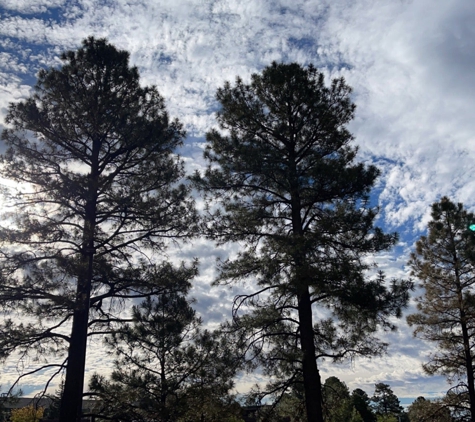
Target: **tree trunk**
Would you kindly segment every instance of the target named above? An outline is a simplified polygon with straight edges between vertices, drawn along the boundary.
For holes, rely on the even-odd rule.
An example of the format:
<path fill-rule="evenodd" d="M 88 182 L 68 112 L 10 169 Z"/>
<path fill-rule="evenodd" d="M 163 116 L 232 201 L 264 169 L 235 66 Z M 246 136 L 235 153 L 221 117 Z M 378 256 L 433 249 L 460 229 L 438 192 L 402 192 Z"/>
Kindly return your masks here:
<path fill-rule="evenodd" d="M 464 355 L 467 379 L 467 384 L 469 396 L 471 419 L 473 421 L 475 421 L 475 387 L 474 383 L 473 362 L 473 358 L 471 354 L 470 341 L 466 320 L 466 316 L 464 307 L 463 302 L 463 295 L 460 287 L 458 294 L 460 310 L 461 327 L 464 349 Z M 457 280 L 458 288 L 460 285 L 457 275 Z"/>
<path fill-rule="evenodd" d="M 302 206 L 300 197 L 297 166 L 294 149 L 289 151 L 291 198 L 292 212 L 292 230 L 297 242 L 297 253 L 293 256 L 296 269 L 296 278 L 294 281 L 297 287 L 298 313 L 299 318 L 300 340 L 302 356 L 302 368 L 307 418 L 307 422 L 323 422 L 323 402 L 321 380 L 316 361 L 315 350 L 311 299 L 308 285 L 305 283 L 306 279 L 305 271 L 301 271 L 305 266 L 305 251 L 300 250 L 300 242 L 304 235 L 302 226 L 301 211 Z"/>
<path fill-rule="evenodd" d="M 315 351 L 313 327 L 311 303 L 308 287 L 305 287 L 303 292 L 300 293 L 298 299 L 298 309 L 300 329 L 300 337 L 303 362 L 302 366 L 307 418 L 307 422 L 323 422 L 323 408 L 322 404 L 323 400 L 321 382 L 320 376 L 315 357 Z"/>
<path fill-rule="evenodd" d="M 464 343 L 464 350 L 466 370 L 467 376 L 467 384 L 469 396 L 470 406 L 471 420 L 475 422 L 475 387 L 474 383 L 473 362 L 473 358 L 471 354 L 469 341 L 469 337 L 467 327 L 465 321 L 465 314 L 462 309 L 461 314 L 463 314 L 462 332 Z"/>
<path fill-rule="evenodd" d="M 448 226 L 451 237 L 452 250 L 454 262 L 455 280 L 457 291 L 457 296 L 459 309 L 460 321 L 464 350 L 464 356 L 467 379 L 467 384 L 469 396 L 471 420 L 475 422 L 475 391 L 473 367 L 473 358 L 471 353 L 470 340 L 467 325 L 467 320 L 463 295 L 463 289 L 460 277 L 460 260 L 458 256 L 457 249 L 454 243 L 454 235 L 451 229 L 450 222 L 448 222 Z"/>
<path fill-rule="evenodd" d="M 91 165 L 91 172 L 89 176 L 89 183 L 85 211 L 81 256 L 81 263 L 78 276 L 76 298 L 68 356 L 64 389 L 60 410 L 60 422 L 81 422 L 86 355 L 91 289 L 92 285 L 94 256 L 95 250 L 94 245 L 97 208 L 97 198 L 99 174 L 98 170 L 99 154 L 101 142 L 94 139 L 92 148 Z"/>
<path fill-rule="evenodd" d="M 92 273 L 93 253 L 91 252 L 87 264 L 88 267 L 86 277 L 82 277 L 78 282 L 76 301 L 76 306 L 73 315 L 73 321 L 67 362 L 63 396 L 61 400 L 60 415 L 59 422 L 65 422 L 80 421 L 82 413 L 82 400 L 84 385 L 84 379 L 86 355 L 89 312 L 89 303 L 91 287 Z"/>

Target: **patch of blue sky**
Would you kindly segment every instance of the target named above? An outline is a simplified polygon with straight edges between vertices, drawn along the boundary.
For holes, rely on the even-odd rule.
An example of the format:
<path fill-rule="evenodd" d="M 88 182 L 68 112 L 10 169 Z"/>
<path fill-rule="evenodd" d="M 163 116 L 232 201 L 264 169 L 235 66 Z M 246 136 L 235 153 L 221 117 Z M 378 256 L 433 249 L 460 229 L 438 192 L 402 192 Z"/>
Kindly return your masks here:
<path fill-rule="evenodd" d="M 3 17 L 11 17 L 16 16 L 24 18 L 32 18 L 42 20 L 47 22 L 50 21 L 60 23 L 64 20 L 64 9 L 60 7 L 50 7 L 52 8 L 41 7 L 40 11 L 28 12 L 28 8 L 23 11 L 11 10 L 0 5 L 0 15 Z"/>
<path fill-rule="evenodd" d="M 9 54 L 13 60 L 23 65 L 15 69 L 15 75 L 20 79 L 22 84 L 31 86 L 35 85 L 37 77 L 36 76 L 38 71 L 45 66 L 41 64 L 42 58 L 46 54 L 48 54 L 47 49 L 44 44 L 38 44 L 12 39 L 10 39 L 5 41 L 2 46 L 4 52 Z M 8 68 L 4 70 L 8 72 Z"/>
<path fill-rule="evenodd" d="M 411 397 L 400 397 L 399 400 L 401 405 L 405 408 L 406 408 L 414 402 L 415 398 Z"/>
<path fill-rule="evenodd" d="M 289 37 L 287 40 L 288 45 L 295 48 L 300 49 L 307 51 L 315 50 L 318 48 L 318 44 L 316 39 L 311 37 L 303 37 L 299 38 L 293 37 Z"/>
<path fill-rule="evenodd" d="M 34 40 L 27 40 L 10 35 L 0 37 L 0 44 L 4 52 L 9 54 L 20 63 L 24 66 L 16 70 L 16 76 L 20 78 L 23 84 L 33 86 L 36 82 L 36 75 L 39 69 L 45 67 L 44 62 L 45 57 L 51 56 L 50 51 L 48 51 L 56 46 L 49 45 L 47 39 L 41 36 Z M 25 12 L 10 10 L 4 7 L 0 7 L 0 15 L 4 20 L 11 19 L 24 19 L 29 20 L 42 21 L 45 26 L 51 28 L 55 26 L 62 25 L 65 21 L 63 8 L 58 7 L 47 8 L 42 6 L 39 12 L 29 13 L 27 8 Z"/>
<path fill-rule="evenodd" d="M 161 64 L 168 65 L 172 64 L 173 60 L 173 57 L 170 55 L 166 54 L 162 52 L 159 52 L 157 55 L 157 61 Z"/>

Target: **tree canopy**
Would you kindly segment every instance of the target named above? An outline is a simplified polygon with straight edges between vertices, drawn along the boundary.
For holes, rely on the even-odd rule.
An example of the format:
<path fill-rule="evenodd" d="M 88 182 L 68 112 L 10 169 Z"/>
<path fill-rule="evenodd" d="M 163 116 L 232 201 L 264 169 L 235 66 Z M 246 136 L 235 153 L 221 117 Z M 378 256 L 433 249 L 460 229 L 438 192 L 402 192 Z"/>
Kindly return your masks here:
<path fill-rule="evenodd" d="M 359 388 L 352 391 L 351 396 L 352 403 L 354 407 L 361 416 L 363 422 L 376 422 L 376 416 L 373 411 L 371 405 L 371 400 L 367 393 L 363 390 Z"/>
<path fill-rule="evenodd" d="M 456 204 L 445 197 L 432 205 L 431 220 L 428 224 L 428 235 L 421 237 L 416 244 L 416 248 L 409 262 L 413 274 L 421 283 L 423 295 L 416 299 L 418 312 L 407 317 L 408 323 L 415 327 L 414 335 L 434 343 L 436 347 L 429 357 L 429 361 L 423 367 L 430 374 L 440 373 L 456 384 L 450 396 L 453 400 L 458 395 L 457 406 L 465 402 L 465 406 L 470 409 L 472 419 L 475 420 L 475 388 L 474 384 L 475 332 L 475 234 L 467 228 L 475 221 L 475 214 L 467 212 L 461 203 Z"/>
<path fill-rule="evenodd" d="M 394 393 L 388 384 L 382 383 L 376 383 L 374 394 L 371 399 L 373 403 L 373 408 L 377 416 L 396 416 L 402 413 L 403 409 L 398 398 Z"/>
<path fill-rule="evenodd" d="M 121 318 L 120 313 L 127 299 L 145 297 L 161 292 L 173 283 L 188 283 L 196 272 L 195 264 L 174 266 L 156 253 L 166 250 L 169 240 L 191 235 L 197 217 L 187 188 L 181 181 L 184 176 L 183 166 L 175 151 L 185 136 L 179 121 L 169 119 L 163 100 L 155 87 L 140 87 L 138 69 L 128 65 L 129 53 L 117 49 L 105 40 L 91 38 L 83 41 L 82 48 L 61 54 L 62 67 L 40 70 L 34 94 L 26 100 L 10 105 L 6 121 L 10 126 L 1 135 L 8 148 L 2 156 L 1 177 L 16 183 L 5 200 L 10 212 L 3 215 L 0 233 L 0 307 L 7 317 L 1 327 L 0 349 L 6 357 L 13 352 L 45 359 L 54 355 L 55 361 L 46 363 L 40 370 L 49 369 L 59 372 L 66 366 L 66 377 L 61 409 L 61 421 L 70 422 L 79 419 L 83 389 L 87 335 L 106 332 Z M 22 322 L 10 317 L 18 312 L 26 318 Z"/>
<path fill-rule="evenodd" d="M 44 412 L 44 408 L 41 407 L 37 408 L 32 405 L 17 409 L 11 409 L 10 422 L 40 422 L 43 417 Z"/>
<path fill-rule="evenodd" d="M 439 400 L 438 401 L 428 400 L 421 396 L 420 395 L 408 408 L 408 416 L 410 422 L 452 422 L 453 420 L 448 407 L 444 406 L 444 403 Z"/>
<path fill-rule="evenodd" d="M 372 267 L 364 257 L 391 248 L 398 236 L 394 233 L 387 234 L 373 225 L 378 209 L 370 206 L 369 193 L 379 173 L 377 167 L 356 161 L 357 148 L 351 145 L 353 137 L 346 127 L 353 117 L 355 107 L 350 98 L 351 90 L 342 78 L 334 79 L 328 87 L 321 72 L 312 66 L 273 63 L 259 74 L 253 74 L 248 85 L 238 77 L 235 84 L 226 83 L 216 94 L 221 107 L 216 116 L 221 129 L 208 132 L 205 156 L 210 164 L 204 175 L 196 174 L 195 181 L 209 199 L 209 236 L 220 242 L 239 241 L 242 248 L 237 258 L 222 262 L 219 282 L 253 279 L 258 284 L 255 291 L 236 298 L 234 309 L 234 327 L 247 337 L 252 352 L 268 375 L 272 375 L 277 382 L 267 388 L 267 393 L 280 394 L 296 382 L 303 382 L 309 422 L 321 422 L 323 417 L 321 383 L 316 360 L 320 357 L 341 359 L 353 354 L 380 354 L 385 346 L 373 335 L 378 328 L 394 328 L 387 317 L 399 316 L 408 299 L 411 282 L 387 281 L 383 274 L 370 278 L 366 272 Z M 327 316 L 313 323 L 315 307 L 324 309 Z"/>
<path fill-rule="evenodd" d="M 324 409 L 326 414 L 325 421 L 330 422 L 337 422 L 345 420 L 349 422 L 353 422 L 352 419 L 353 407 L 349 390 L 345 383 L 341 381 L 335 376 L 331 376 L 324 381 L 323 388 L 323 395 Z"/>
<path fill-rule="evenodd" d="M 132 310 L 132 323 L 123 323 L 106 338 L 109 350 L 116 355 L 115 366 L 110 381 L 97 373 L 92 380 L 90 387 L 95 396 L 102 402 L 102 409 L 98 415 L 122 420 L 170 422 L 182 421 L 220 422 L 230 420 L 239 415 L 240 407 L 235 401 L 231 391 L 234 386 L 234 378 L 240 366 L 239 354 L 236 345 L 217 331 L 202 330 L 200 320 L 191 306 L 191 301 L 186 297 L 188 290 L 186 286 L 144 300 L 139 306 L 134 306 Z"/>

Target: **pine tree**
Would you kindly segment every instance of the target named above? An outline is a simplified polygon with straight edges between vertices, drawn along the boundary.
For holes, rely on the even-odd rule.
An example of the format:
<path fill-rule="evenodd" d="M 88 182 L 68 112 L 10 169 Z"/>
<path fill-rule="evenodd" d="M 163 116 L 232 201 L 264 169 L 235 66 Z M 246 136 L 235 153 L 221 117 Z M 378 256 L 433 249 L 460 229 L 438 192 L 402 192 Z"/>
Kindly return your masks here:
<path fill-rule="evenodd" d="M 323 395 L 324 409 L 326 414 L 325 421 L 329 422 L 351 421 L 354 408 L 350 396 L 349 390 L 345 383 L 340 381 L 337 377 L 333 376 L 326 379 L 323 385 Z"/>
<path fill-rule="evenodd" d="M 389 385 L 384 383 L 379 383 L 375 385 L 375 391 L 372 399 L 374 410 L 377 416 L 387 417 L 392 416 L 397 416 L 402 413 L 403 409 L 397 396 L 393 392 Z"/>
<path fill-rule="evenodd" d="M 354 407 L 358 412 L 361 416 L 364 422 L 376 422 L 376 416 L 373 411 L 371 407 L 371 401 L 368 395 L 364 390 L 357 388 L 351 393 L 351 397 L 352 403 Z"/>
<path fill-rule="evenodd" d="M 69 422 L 80 418 L 84 379 L 87 336 L 96 332 L 107 332 L 115 322 L 121 319 L 120 312 L 128 298 L 138 298 L 161 292 L 170 285 L 189 281 L 196 272 L 194 265 L 175 268 L 167 261 L 158 261 L 156 252 L 165 250 L 170 239 L 189 235 L 196 219 L 188 188 L 180 182 L 184 175 L 182 163 L 175 153 L 184 136 L 181 124 L 168 118 L 163 99 L 154 87 L 140 87 L 137 68 L 129 66 L 127 52 L 118 50 L 104 40 L 90 37 L 77 51 L 68 51 L 61 55 L 63 66 L 40 71 L 34 94 L 27 100 L 11 105 L 6 120 L 10 127 L 1 134 L 8 148 L 2 159 L 1 176 L 17 184 L 6 202 L 13 212 L 3 216 L 4 227 L 0 230 L 1 258 L 0 307 L 9 315 L 23 314 L 29 322 L 21 323 L 10 317 L 1 327 L 0 349 L 7 355 L 13 351 L 43 359 L 47 356 L 56 356 L 59 363 L 47 363 L 39 369 L 67 367 L 60 421 Z M 67 350 L 67 362 L 63 360 Z"/>
<path fill-rule="evenodd" d="M 281 420 L 292 422 L 306 422 L 306 417 L 305 404 L 303 398 L 303 393 L 294 387 L 290 392 L 284 393 L 280 399 L 275 405 L 275 419 L 280 421 Z M 272 418 L 269 420 L 273 420 Z"/>
<path fill-rule="evenodd" d="M 453 422 L 449 409 L 445 406 L 443 402 L 439 400 L 427 400 L 421 396 L 416 399 L 408 408 L 408 417 L 410 422 Z"/>
<path fill-rule="evenodd" d="M 393 328 L 386 318 L 391 315 L 400 316 L 401 307 L 406 305 L 410 283 L 393 281 L 389 289 L 383 274 L 371 279 L 364 276 L 371 265 L 363 257 L 390 248 L 397 239 L 396 234 L 385 234 L 373 225 L 378 209 L 369 206 L 369 193 L 379 173 L 376 167 L 356 162 L 357 148 L 351 146 L 352 136 L 345 126 L 353 117 L 355 107 L 350 100 L 350 89 L 340 77 L 326 87 L 323 75 L 312 66 L 273 63 L 260 74 L 253 74 L 251 84 L 246 84 L 238 77 L 234 86 L 227 82 L 216 94 L 222 107 L 216 115 L 221 129 L 208 132 L 205 155 L 210 164 L 204 175 L 195 174 L 195 182 L 208 195 L 210 216 L 209 235 L 219 242 L 239 241 L 243 249 L 237 258 L 222 263 L 219 283 L 247 279 L 256 280 L 257 291 L 236 297 L 234 312 L 235 326 L 249 342 L 250 351 L 276 381 L 267 391 L 277 396 L 297 382 L 303 382 L 308 422 L 321 422 L 323 417 L 321 384 L 317 361 L 319 357 L 344 358 L 352 353 L 371 354 L 383 352 L 384 346 L 373 335 L 378 327 Z M 323 308 L 329 316 L 313 325 L 315 307 Z"/>
<path fill-rule="evenodd" d="M 188 287 L 180 289 L 147 299 L 138 306 L 134 306 L 132 312 L 132 323 L 123 323 L 110 336 L 106 337 L 107 344 L 116 356 L 115 367 L 110 380 L 96 375 L 91 384 L 92 389 L 103 404 L 103 411 L 99 414 L 108 418 L 125 418 L 126 420 L 143 421 L 155 420 L 165 422 L 183 420 L 209 422 L 225 421 L 229 417 L 238 415 L 240 409 L 230 392 L 234 385 L 233 380 L 240 363 L 235 345 L 215 331 L 201 330 L 201 320 L 196 315 L 187 296 Z"/>
<path fill-rule="evenodd" d="M 463 205 L 451 202 L 447 197 L 442 197 L 440 201 L 432 205 L 432 219 L 428 224 L 428 236 L 422 236 L 416 244 L 416 250 L 411 256 L 409 263 L 413 275 L 419 280 L 424 291 L 423 295 L 417 299 L 418 312 L 407 318 L 409 324 L 415 327 L 414 335 L 435 343 L 437 347 L 423 367 L 428 374 L 440 373 L 446 376 L 450 382 L 458 380 L 460 388 L 456 389 L 459 395 L 468 395 L 467 405 L 470 409 L 472 420 L 475 420 L 474 353 L 475 317 L 475 234 L 467 228 L 475 221 L 475 216 L 464 209 Z"/>

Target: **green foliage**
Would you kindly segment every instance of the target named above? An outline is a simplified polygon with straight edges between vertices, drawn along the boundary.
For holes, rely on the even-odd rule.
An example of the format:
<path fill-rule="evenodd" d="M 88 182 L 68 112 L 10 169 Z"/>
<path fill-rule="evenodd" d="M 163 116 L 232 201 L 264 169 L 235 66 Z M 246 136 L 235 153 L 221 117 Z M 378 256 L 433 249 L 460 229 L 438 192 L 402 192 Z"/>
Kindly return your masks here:
<path fill-rule="evenodd" d="M 340 381 L 337 377 L 332 376 L 327 378 L 323 386 L 323 392 L 325 415 L 325 422 L 376 422 L 376 416 L 373 412 L 370 406 L 370 400 L 368 396 L 363 390 L 359 389 L 354 390 L 350 395 L 349 390 L 345 383 Z"/>
<path fill-rule="evenodd" d="M 351 398 L 353 406 L 359 414 L 364 422 L 376 422 L 376 416 L 373 411 L 371 407 L 371 401 L 367 393 L 361 389 L 357 388 L 351 394 Z"/>
<path fill-rule="evenodd" d="M 392 415 L 377 415 L 377 422 L 398 422 L 398 418 L 396 416 Z"/>
<path fill-rule="evenodd" d="M 325 421 L 330 422 L 351 421 L 354 410 L 348 387 L 336 377 L 332 376 L 332 377 L 327 378 L 323 386 L 324 409 L 326 414 Z"/>
<path fill-rule="evenodd" d="M 1 326 L 0 350 L 6 357 L 14 351 L 44 361 L 49 355 L 56 358 L 44 368 L 61 370 L 67 348 L 69 355 L 63 400 L 75 397 L 75 402 L 64 406 L 74 410 L 80 407 L 87 335 L 107 332 L 120 315 L 126 299 L 145 297 L 159 292 L 176 283 L 187 283 L 196 273 L 195 265 L 174 267 L 170 262 L 158 260 L 155 252 L 165 250 L 170 238 L 190 236 L 197 220 L 188 187 L 180 183 L 184 175 L 183 164 L 174 151 L 182 143 L 184 133 L 180 122 L 169 120 L 163 99 L 154 87 L 141 87 L 137 68 L 129 66 L 127 52 L 118 50 L 103 39 L 97 40 L 91 37 L 76 51 L 61 54 L 62 67 L 40 70 L 34 94 L 30 98 L 10 106 L 6 121 L 11 126 L 1 134 L 8 150 L 3 154 L 0 175 L 15 186 L 4 200 L 11 212 L 2 214 L 3 225 L 0 230 L 0 309 L 7 316 Z M 27 318 L 17 319 L 18 312 Z"/>
<path fill-rule="evenodd" d="M 216 422 L 239 416 L 240 409 L 230 392 L 233 387 L 233 379 L 240 364 L 235 345 L 228 339 L 216 332 L 204 331 L 200 329 L 200 322 L 186 297 L 187 288 L 183 288 L 151 298 L 147 298 L 142 304 L 133 308 L 132 324 L 122 324 L 107 339 L 107 344 L 117 357 L 111 380 L 106 380 L 97 374 L 93 377 L 90 388 L 104 404 L 102 414 L 107 417 L 131 419 L 139 421 L 189 421 Z"/>
<path fill-rule="evenodd" d="M 16 409 L 12 409 L 10 419 L 11 422 L 39 422 L 42 418 L 45 410 L 41 407 L 37 408 L 31 405 L 23 408 Z"/>
<path fill-rule="evenodd" d="M 375 412 L 378 417 L 378 422 L 382 416 L 384 421 L 384 417 L 396 416 L 401 414 L 403 410 L 402 406 L 400 404 L 399 400 L 392 390 L 388 384 L 380 383 L 375 384 L 375 391 L 373 397 L 370 399 L 373 403 L 373 407 Z"/>
<path fill-rule="evenodd" d="M 408 414 L 410 422 L 452 422 L 451 414 L 449 409 L 442 401 L 438 400 L 433 401 L 431 400 L 427 400 L 423 397 L 418 397 L 408 408 Z"/>
<path fill-rule="evenodd" d="M 282 420 L 290 422 L 307 422 L 304 399 L 303 398 L 303 394 L 293 389 L 290 393 L 286 393 L 282 396 L 277 405 L 275 411 L 277 422 Z"/>
<path fill-rule="evenodd" d="M 346 126 L 353 117 L 355 107 L 350 98 L 351 90 L 342 78 L 333 80 L 329 86 L 325 85 L 323 75 L 312 66 L 273 63 L 260 74 L 253 74 L 249 85 L 237 78 L 234 86 L 227 82 L 216 94 L 221 107 L 217 115 L 220 129 L 207 133 L 208 144 L 205 155 L 210 164 L 204 175 L 196 174 L 193 181 L 207 194 L 210 215 L 209 236 L 220 242 L 241 241 L 242 250 L 236 259 L 222 262 L 219 282 L 251 279 L 258 283 L 258 290 L 236 298 L 234 310 L 234 326 L 250 344 L 250 357 L 257 359 L 265 373 L 277 380 L 265 390 L 278 396 L 296 382 L 303 382 L 312 415 L 311 421 L 321 420 L 321 388 L 316 359 L 324 356 L 339 360 L 355 354 L 370 355 L 383 353 L 385 346 L 374 335 L 378 328 L 393 329 L 388 316 L 399 316 L 408 299 L 411 282 L 387 281 L 382 273 L 372 278 L 367 278 L 367 270 L 374 267 L 362 257 L 390 248 L 397 239 L 396 233 L 386 234 L 373 226 L 378 210 L 369 206 L 368 196 L 379 172 L 373 165 L 366 166 L 356 160 L 357 149 L 351 145 L 352 137 Z M 329 316 L 313 324 L 312 304 Z"/>
<path fill-rule="evenodd" d="M 423 368 L 430 374 L 440 373 L 446 376 L 451 383 L 457 381 L 459 387 L 456 392 L 466 399 L 470 406 L 473 418 L 475 418 L 475 396 L 473 366 L 474 353 L 473 353 L 475 329 L 475 274 L 474 270 L 475 248 L 475 234 L 468 229 L 468 225 L 475 221 L 475 216 L 464 209 L 463 205 L 453 203 L 445 197 L 432 206 L 432 219 L 428 224 L 428 236 L 422 236 L 416 244 L 416 249 L 409 262 L 413 275 L 422 282 L 423 295 L 417 299 L 417 313 L 407 316 L 408 323 L 415 327 L 414 335 L 435 343 L 436 347 Z"/>
<path fill-rule="evenodd" d="M 359 411 L 354 407 L 353 407 L 351 416 L 349 420 L 349 422 L 365 422 Z"/>

